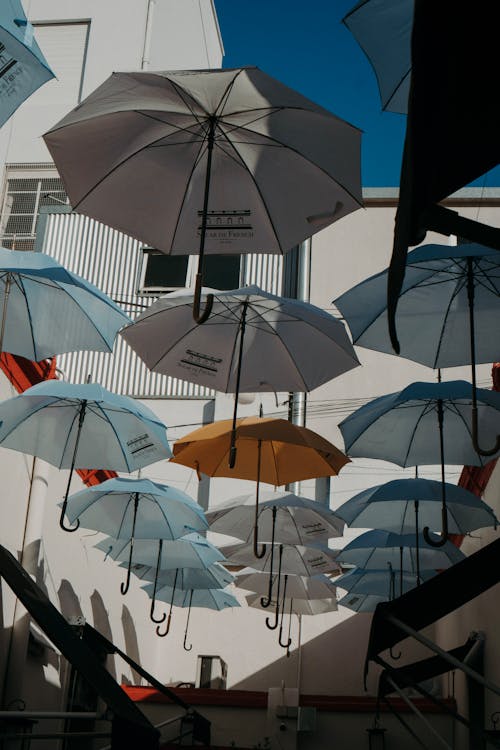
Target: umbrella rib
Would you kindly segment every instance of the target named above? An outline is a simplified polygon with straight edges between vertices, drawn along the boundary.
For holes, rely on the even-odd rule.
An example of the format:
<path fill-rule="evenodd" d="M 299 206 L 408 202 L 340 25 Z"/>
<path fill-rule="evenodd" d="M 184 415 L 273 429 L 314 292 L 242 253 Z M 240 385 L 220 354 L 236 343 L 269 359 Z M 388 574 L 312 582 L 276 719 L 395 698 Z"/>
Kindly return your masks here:
<path fill-rule="evenodd" d="M 35 358 L 38 362 L 37 349 L 37 345 L 34 337 L 33 324 L 33 316 L 32 316 L 27 293 L 25 288 L 23 279 L 21 274 L 19 274 L 16 279 L 16 286 L 17 284 L 23 296 L 24 296 L 29 322 L 29 332 L 33 347 L 33 351 L 35 355 Z"/>
<path fill-rule="evenodd" d="M 456 297 L 460 292 L 463 288 L 463 282 L 460 287 L 460 279 L 454 291 L 450 296 L 448 303 L 444 312 L 442 324 L 440 330 L 440 334 L 438 339 L 437 346 L 434 358 L 433 369 L 436 369 L 438 366 L 438 361 L 442 345 L 444 341 L 445 330 L 448 319 L 448 315 L 451 307 Z"/>
<path fill-rule="evenodd" d="M 44 409 L 53 408 L 59 408 L 68 406 L 68 402 L 66 400 L 64 403 L 52 404 L 43 403 L 39 406 L 31 410 L 30 413 L 22 418 L 18 418 L 18 421 L 13 425 L 9 427 L 5 434 L 1 437 L 0 445 L 18 428 L 20 424 L 34 416 L 40 411 Z M 23 394 L 21 394 L 15 398 L 21 398 Z"/>
<path fill-rule="evenodd" d="M 123 511 L 121 520 L 118 526 L 118 531 L 117 536 L 119 539 L 121 532 L 121 531 L 124 525 L 127 512 L 128 508 L 129 508 L 132 501 L 132 494 L 129 494 L 128 499 L 125 504 L 125 507 Z"/>
<path fill-rule="evenodd" d="M 113 423 L 108 415 L 112 414 L 114 410 L 110 409 L 106 411 L 97 403 L 95 403 L 93 414 L 98 417 L 102 418 L 110 427 L 115 436 L 126 465 L 129 472 L 131 470 L 129 464 L 128 458 L 122 446 L 122 443 L 119 437 L 118 431 L 116 429 Z M 116 413 L 127 413 L 118 409 Z M 112 468 L 111 466 L 106 468 Z"/>
<path fill-rule="evenodd" d="M 428 412 L 428 408 L 427 407 L 431 406 L 431 412 L 434 408 L 430 401 L 426 401 L 424 406 L 421 410 L 417 420 L 415 424 L 409 441 L 408 446 L 402 466 L 406 466 L 413 442 L 415 438 L 418 427 L 421 421 Z"/>

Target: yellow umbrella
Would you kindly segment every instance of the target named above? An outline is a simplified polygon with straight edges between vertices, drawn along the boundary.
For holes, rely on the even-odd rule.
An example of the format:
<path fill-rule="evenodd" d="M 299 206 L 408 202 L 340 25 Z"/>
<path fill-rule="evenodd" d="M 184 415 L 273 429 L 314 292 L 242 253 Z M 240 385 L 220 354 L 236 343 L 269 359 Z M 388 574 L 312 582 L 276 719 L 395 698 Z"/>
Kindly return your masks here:
<path fill-rule="evenodd" d="M 259 487 L 261 481 L 277 486 L 313 478 L 336 475 L 350 459 L 330 442 L 310 429 L 292 423 L 283 419 L 256 417 L 248 417 L 235 420 L 236 458 L 233 466 L 229 466 L 233 420 L 221 420 L 202 427 L 174 442 L 172 462 L 188 466 L 211 477 L 229 477 L 256 481 L 256 511 L 254 531 L 254 552 L 257 557 L 262 557 L 265 551 L 265 545 L 260 554 L 257 550 L 257 531 Z"/>

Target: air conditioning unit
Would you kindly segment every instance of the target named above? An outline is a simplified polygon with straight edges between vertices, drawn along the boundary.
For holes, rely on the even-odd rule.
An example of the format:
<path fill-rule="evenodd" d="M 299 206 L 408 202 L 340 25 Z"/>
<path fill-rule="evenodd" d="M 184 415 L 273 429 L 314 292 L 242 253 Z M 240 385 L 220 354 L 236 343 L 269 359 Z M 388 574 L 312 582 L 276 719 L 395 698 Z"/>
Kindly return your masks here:
<path fill-rule="evenodd" d="M 219 655 L 198 655 L 197 660 L 197 667 L 196 688 L 203 688 L 225 689 L 227 677 L 227 664 Z"/>

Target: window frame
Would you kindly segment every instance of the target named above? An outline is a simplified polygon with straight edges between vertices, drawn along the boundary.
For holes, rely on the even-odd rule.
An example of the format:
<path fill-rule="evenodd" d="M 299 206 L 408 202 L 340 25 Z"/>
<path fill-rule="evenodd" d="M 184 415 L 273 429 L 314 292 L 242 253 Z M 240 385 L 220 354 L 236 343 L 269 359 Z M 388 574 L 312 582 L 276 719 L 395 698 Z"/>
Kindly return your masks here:
<path fill-rule="evenodd" d="M 146 273 L 147 269 L 147 257 L 151 255 L 163 255 L 166 257 L 173 257 L 149 246 L 141 246 L 140 252 L 138 276 L 136 293 L 141 296 L 161 296 L 184 288 L 193 289 L 195 284 L 195 280 L 198 267 L 198 255 L 175 256 L 188 258 L 184 285 L 152 286 L 145 286 Z M 232 288 L 237 288 L 241 286 L 242 282 L 244 267 L 242 260 L 243 256 L 239 256 L 239 276 L 237 286 Z M 233 257 L 231 254 L 226 257 Z"/>

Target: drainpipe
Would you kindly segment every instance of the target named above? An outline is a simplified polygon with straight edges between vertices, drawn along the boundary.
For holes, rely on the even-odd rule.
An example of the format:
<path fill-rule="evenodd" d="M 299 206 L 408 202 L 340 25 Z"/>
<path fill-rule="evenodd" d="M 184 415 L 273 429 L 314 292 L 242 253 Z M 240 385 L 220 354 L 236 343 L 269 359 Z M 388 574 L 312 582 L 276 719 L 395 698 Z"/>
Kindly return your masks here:
<path fill-rule="evenodd" d="M 296 280 L 296 299 L 307 302 L 310 301 L 311 252 L 311 238 L 308 238 L 298 246 Z M 306 416 L 307 398 L 306 393 L 290 393 L 289 408 L 289 420 L 294 424 L 301 426 L 306 426 Z M 295 494 L 300 495 L 301 487 L 301 482 L 295 482 L 287 488 Z"/>
<path fill-rule="evenodd" d="M 33 461 L 20 563 L 30 576 L 37 582 L 39 572 L 38 568 L 48 486 L 49 468 L 47 463 L 35 457 Z M 3 690 L 3 704 L 8 707 L 11 702 L 23 697 L 24 677 L 29 635 L 30 616 L 22 604 L 16 599 L 10 640 L 5 672 Z"/>
<path fill-rule="evenodd" d="M 147 0 L 146 23 L 145 28 L 143 50 L 141 64 L 141 70 L 148 70 L 150 61 L 149 56 L 151 48 L 151 41 L 153 25 L 154 7 L 156 3 L 156 0 Z"/>

